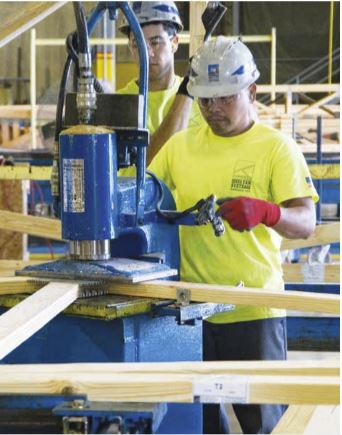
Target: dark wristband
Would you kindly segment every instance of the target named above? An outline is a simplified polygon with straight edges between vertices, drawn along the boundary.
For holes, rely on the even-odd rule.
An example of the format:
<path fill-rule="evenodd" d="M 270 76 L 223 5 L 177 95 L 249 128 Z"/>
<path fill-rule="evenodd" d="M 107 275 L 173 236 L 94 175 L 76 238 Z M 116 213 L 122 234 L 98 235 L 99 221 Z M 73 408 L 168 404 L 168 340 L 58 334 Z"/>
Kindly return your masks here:
<path fill-rule="evenodd" d="M 183 79 L 178 89 L 177 94 L 180 94 L 188 97 L 192 99 L 194 99 L 195 98 L 190 95 L 187 90 L 187 85 L 189 81 L 189 77 L 187 74 Z"/>

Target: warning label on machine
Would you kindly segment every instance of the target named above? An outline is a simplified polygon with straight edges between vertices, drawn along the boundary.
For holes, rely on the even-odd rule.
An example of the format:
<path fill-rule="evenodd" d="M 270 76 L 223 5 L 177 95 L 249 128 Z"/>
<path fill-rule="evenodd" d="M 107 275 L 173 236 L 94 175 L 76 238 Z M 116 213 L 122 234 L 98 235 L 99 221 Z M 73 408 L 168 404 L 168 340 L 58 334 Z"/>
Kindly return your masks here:
<path fill-rule="evenodd" d="M 84 198 L 85 194 L 84 181 L 84 159 L 63 159 L 63 212 L 81 213 L 85 211 L 85 203 Z"/>

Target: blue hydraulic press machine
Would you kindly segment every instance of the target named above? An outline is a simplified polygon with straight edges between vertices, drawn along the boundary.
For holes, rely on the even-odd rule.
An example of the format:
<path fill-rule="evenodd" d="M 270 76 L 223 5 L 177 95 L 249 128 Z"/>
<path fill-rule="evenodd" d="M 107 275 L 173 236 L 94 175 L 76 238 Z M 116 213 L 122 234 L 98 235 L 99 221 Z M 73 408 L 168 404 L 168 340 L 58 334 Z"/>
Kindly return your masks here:
<path fill-rule="evenodd" d="M 215 200 L 213 196 L 201 200 L 188 210 L 177 213 L 172 195 L 166 186 L 152 174 L 146 174 L 146 148 L 149 142 L 149 134 L 146 127 L 148 70 L 147 51 L 141 28 L 127 2 L 100 2 L 87 22 L 81 2 L 74 2 L 77 31 L 67 37 L 68 56 L 62 77 L 56 115 L 56 139 L 52 185 L 56 211 L 62 221 L 62 236 L 70 244 L 70 258 L 23 269 L 17 275 L 57 280 L 68 279 L 100 282 L 110 280 L 137 282 L 156 278 L 177 277 L 179 269 L 179 248 L 178 225 L 190 225 L 211 224 L 216 237 L 224 232 L 223 222 L 214 213 Z M 173 301 L 159 301 L 110 295 L 80 299 L 1 361 L 6 364 L 15 363 L 123 362 L 197 361 L 202 359 L 202 318 L 219 311 L 235 308 L 213 304 L 178 304 Z M 92 403 L 82 396 L 19 396 L 0 396 L 0 431 L 5 427 L 7 433 L 56 433 L 76 430 L 81 433 L 202 433 L 202 406 L 198 404 L 156 404 Z M 116 20 L 118 8 L 125 15 L 137 42 L 140 58 L 139 95 L 119 95 L 103 93 L 91 70 L 91 59 L 88 35 L 107 10 L 111 19 Z M 79 77 L 76 92 L 67 95 L 65 90 L 72 62 Z M 118 178 L 117 170 L 132 165 L 136 165 L 136 178 Z M 62 116 L 65 104 L 64 122 Z"/>

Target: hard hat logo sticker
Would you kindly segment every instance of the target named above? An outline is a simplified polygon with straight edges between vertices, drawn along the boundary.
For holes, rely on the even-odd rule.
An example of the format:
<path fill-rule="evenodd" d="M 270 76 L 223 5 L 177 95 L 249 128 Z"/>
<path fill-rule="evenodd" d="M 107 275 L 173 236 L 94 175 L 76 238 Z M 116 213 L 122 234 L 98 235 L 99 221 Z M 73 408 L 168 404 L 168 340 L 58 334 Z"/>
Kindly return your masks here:
<path fill-rule="evenodd" d="M 244 68 L 244 66 L 242 65 L 232 73 L 232 76 L 237 75 L 241 75 L 245 73 Z"/>
<path fill-rule="evenodd" d="M 218 82 L 219 80 L 219 65 L 217 64 L 209 64 L 208 67 L 208 78 L 209 82 Z"/>

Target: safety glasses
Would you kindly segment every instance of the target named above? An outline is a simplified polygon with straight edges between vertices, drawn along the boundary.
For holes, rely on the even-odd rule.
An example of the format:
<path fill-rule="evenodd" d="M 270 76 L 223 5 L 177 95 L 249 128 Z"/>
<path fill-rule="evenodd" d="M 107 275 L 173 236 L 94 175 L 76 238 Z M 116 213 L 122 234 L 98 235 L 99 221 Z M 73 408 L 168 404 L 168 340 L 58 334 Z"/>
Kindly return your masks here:
<path fill-rule="evenodd" d="M 146 40 L 147 49 L 152 51 L 156 53 L 160 51 L 164 48 L 168 41 L 171 41 L 174 37 L 176 35 L 172 35 L 167 39 L 161 36 L 156 36 Z M 133 51 L 138 51 L 138 47 L 136 42 L 137 41 L 133 40 L 130 42 L 130 46 L 132 50 Z"/>
<path fill-rule="evenodd" d="M 200 107 L 206 109 L 211 106 L 214 105 L 222 107 L 226 107 L 229 106 L 235 102 L 240 98 L 241 93 L 239 93 L 234 95 L 222 97 L 208 98 L 204 98 L 200 97 L 197 99 Z"/>

